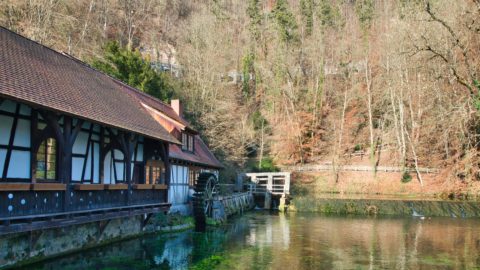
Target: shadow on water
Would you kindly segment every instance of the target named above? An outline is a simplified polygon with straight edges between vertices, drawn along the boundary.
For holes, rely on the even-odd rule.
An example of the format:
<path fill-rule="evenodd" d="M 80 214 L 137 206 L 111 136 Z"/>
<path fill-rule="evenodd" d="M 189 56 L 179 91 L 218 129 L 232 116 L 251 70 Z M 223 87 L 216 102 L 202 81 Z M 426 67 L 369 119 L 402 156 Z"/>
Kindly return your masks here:
<path fill-rule="evenodd" d="M 324 216 L 316 214 L 291 214 L 287 215 L 264 212 L 254 212 L 239 218 L 224 226 L 215 228 L 206 228 L 205 232 L 188 231 L 169 235 L 151 235 L 92 249 L 28 266 L 24 269 L 145 269 L 337 269 L 480 269 L 480 219 L 426 218 L 383 218 L 347 216 Z"/>
<path fill-rule="evenodd" d="M 206 232 L 206 220 L 196 219 L 195 224 L 195 232 Z"/>

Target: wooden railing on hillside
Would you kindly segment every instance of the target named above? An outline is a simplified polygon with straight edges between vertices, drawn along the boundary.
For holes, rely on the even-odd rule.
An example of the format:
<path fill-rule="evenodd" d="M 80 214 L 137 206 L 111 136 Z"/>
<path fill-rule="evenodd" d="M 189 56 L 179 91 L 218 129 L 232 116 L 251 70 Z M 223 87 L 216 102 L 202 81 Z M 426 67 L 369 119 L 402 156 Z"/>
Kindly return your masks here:
<path fill-rule="evenodd" d="M 375 168 L 370 165 L 340 165 L 342 166 L 337 166 L 336 170 L 343 171 L 348 171 L 367 172 L 371 171 L 371 172 L 375 171 L 380 172 L 403 172 L 403 169 L 401 167 L 389 166 L 378 166 Z M 325 171 L 329 171 L 333 170 L 333 164 L 316 164 L 314 165 L 302 165 L 294 166 L 282 167 L 282 169 L 295 172 L 306 172 Z M 439 172 L 439 170 L 434 168 L 418 168 L 419 172 L 429 174 L 435 174 Z M 406 168 L 405 170 L 409 172 L 416 172 L 415 168 Z"/>

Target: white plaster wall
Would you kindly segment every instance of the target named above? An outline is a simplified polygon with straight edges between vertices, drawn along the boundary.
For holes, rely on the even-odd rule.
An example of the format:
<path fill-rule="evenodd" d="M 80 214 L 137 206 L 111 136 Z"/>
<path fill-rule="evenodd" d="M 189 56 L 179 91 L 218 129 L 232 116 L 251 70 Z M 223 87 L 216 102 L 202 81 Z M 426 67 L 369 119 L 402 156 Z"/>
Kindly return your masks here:
<path fill-rule="evenodd" d="M 2 115 L 0 115 L 0 144 L 7 145 L 8 145 L 10 137 L 10 133 L 13 122 L 13 117 L 6 116 Z"/>
<path fill-rule="evenodd" d="M 73 157 L 72 160 L 72 180 L 75 181 L 79 181 L 81 180 L 84 158 Z"/>
<path fill-rule="evenodd" d="M 90 146 L 89 156 L 88 154 L 86 163 L 87 162 L 85 166 L 85 179 L 90 180 L 92 180 L 91 171 L 92 164 L 91 166 L 92 161 L 92 157 L 93 155 L 92 150 L 92 146 Z"/>
<path fill-rule="evenodd" d="M 115 166 L 117 181 L 123 181 L 124 179 L 124 169 L 125 171 L 124 163 L 122 162 L 115 162 Z"/>
<path fill-rule="evenodd" d="M 75 154 L 81 154 L 85 155 L 87 150 L 88 137 L 88 133 L 82 131 L 81 133 L 80 131 L 74 143 L 72 151 Z"/>
<path fill-rule="evenodd" d="M 171 184 L 169 187 L 169 202 L 174 205 L 183 204 L 188 202 L 188 167 L 176 165 L 171 165 Z"/>
<path fill-rule="evenodd" d="M 17 123 L 17 126 L 14 141 L 14 145 L 17 146 L 26 147 L 30 147 L 31 138 L 30 131 L 30 121 L 28 120 L 23 119 L 19 119 Z"/>
<path fill-rule="evenodd" d="M 143 151 L 144 149 L 143 144 L 139 144 L 137 148 L 137 157 L 136 161 L 141 162 L 143 162 L 143 155 L 144 151 Z"/>
<path fill-rule="evenodd" d="M 30 152 L 28 151 L 21 151 L 13 150 L 12 153 L 8 170 L 7 178 L 30 178 Z"/>
<path fill-rule="evenodd" d="M 0 149 L 0 172 L 3 172 L 5 162 L 6 154 L 7 153 L 6 149 Z"/>
<path fill-rule="evenodd" d="M 93 182 L 95 183 L 99 183 L 100 177 L 99 178 L 100 162 L 100 147 L 98 143 L 94 143 L 94 152 L 93 150 L 94 156 L 94 161 L 95 161 L 94 165 L 94 169 Z"/>
<path fill-rule="evenodd" d="M 117 174 L 117 181 L 122 181 L 124 178 L 124 173 L 125 167 L 123 162 L 113 162 L 112 151 L 109 151 L 105 157 L 104 164 L 104 183 L 109 184 L 114 184 L 115 182 L 115 176 L 114 172 L 118 173 Z M 117 149 L 114 149 L 114 155 L 115 159 L 123 159 L 124 157 L 123 153 Z"/>
<path fill-rule="evenodd" d="M 9 178 L 30 178 L 30 151 L 12 150 L 7 176 Z M 30 147 L 31 142 L 30 127 L 30 120 L 24 119 L 18 119 L 15 133 L 15 137 L 13 140 L 13 145 L 21 147 Z M 0 144 L 7 145 L 9 144 L 11 129 L 14 121 L 14 117 L 0 115 Z M 0 107 L 0 110 L 12 113 L 15 113 L 16 109 L 17 103 L 9 100 L 5 100 Z M 6 149 L 0 149 L 0 172 L 4 170 L 5 165 Z M 25 105 L 21 105 L 21 114 L 26 115 L 30 115 L 30 108 Z"/>
<path fill-rule="evenodd" d="M 90 146 L 88 150 L 88 154 L 86 158 L 85 171 L 85 180 L 92 180 L 91 170 L 91 166 L 92 158 L 94 158 L 94 168 L 93 183 L 99 183 L 99 165 L 100 161 L 99 152 L 99 144 L 94 142 L 94 147 Z M 81 131 L 78 135 L 74 143 L 72 151 L 75 154 L 79 154 L 86 155 L 87 153 L 88 139 L 89 133 Z M 76 181 L 80 181 L 82 176 L 85 158 L 81 157 L 72 157 L 72 180 Z M 90 123 L 87 122 L 82 125 L 86 128 L 90 128 Z M 99 135 L 94 135 L 97 137 Z"/>
<path fill-rule="evenodd" d="M 16 102 L 10 100 L 6 100 L 1 104 L 0 109 L 1 110 L 8 112 L 15 113 L 16 107 Z"/>
<path fill-rule="evenodd" d="M 112 162 L 111 151 L 110 151 L 105 155 L 104 164 L 104 183 L 107 184 L 111 184 L 112 182 L 112 178 L 111 174 L 112 170 L 111 171 L 112 166 Z"/>
<path fill-rule="evenodd" d="M 25 105 L 22 104 L 20 108 L 20 112 L 18 112 L 22 115 L 26 116 L 30 116 L 31 114 L 31 108 L 29 106 Z"/>

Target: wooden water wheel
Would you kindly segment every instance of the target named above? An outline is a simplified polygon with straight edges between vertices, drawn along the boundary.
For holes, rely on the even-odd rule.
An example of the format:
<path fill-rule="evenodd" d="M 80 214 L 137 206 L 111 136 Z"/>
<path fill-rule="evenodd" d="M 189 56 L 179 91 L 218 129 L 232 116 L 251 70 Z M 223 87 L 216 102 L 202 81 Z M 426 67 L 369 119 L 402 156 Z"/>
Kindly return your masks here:
<path fill-rule="evenodd" d="M 197 183 L 195 187 L 195 192 L 193 195 L 193 212 L 195 219 L 196 225 L 205 225 L 206 219 L 208 217 L 212 217 L 213 207 L 213 202 L 218 193 L 218 182 L 217 178 L 214 174 L 210 173 L 201 173 L 198 178 Z"/>

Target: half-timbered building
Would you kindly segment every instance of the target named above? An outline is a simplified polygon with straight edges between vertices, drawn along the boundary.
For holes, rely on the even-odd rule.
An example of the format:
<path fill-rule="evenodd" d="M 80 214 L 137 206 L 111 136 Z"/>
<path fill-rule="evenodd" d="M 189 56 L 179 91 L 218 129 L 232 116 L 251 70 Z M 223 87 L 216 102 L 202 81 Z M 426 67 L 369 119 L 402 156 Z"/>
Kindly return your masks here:
<path fill-rule="evenodd" d="M 92 68 L 71 56 L 57 52 L 26 38 L 0 27 L 0 220 L 3 224 L 0 232 L 19 231 L 23 228 L 34 229 L 32 223 L 50 227 L 56 217 L 68 215 L 71 219 L 70 224 L 74 224 L 75 220 L 91 220 L 135 214 L 139 215 L 168 210 L 168 184 L 178 182 L 179 173 L 170 172 L 170 153 L 172 145 L 180 147 L 181 142 L 157 121 L 148 109 L 132 96 L 130 87 Z M 31 222 L 38 219 L 46 222 Z M 22 221 L 28 221 L 26 225 L 22 225 Z"/>
<path fill-rule="evenodd" d="M 169 144 L 169 161 L 171 165 L 169 193 L 169 202 L 172 203 L 172 211 L 189 212 L 189 202 L 199 174 L 203 172 L 214 173 L 218 178 L 219 170 L 224 167 L 217 159 L 209 149 L 198 133 L 184 118 L 181 104 L 179 100 L 172 100 L 170 105 L 133 88 L 129 88 L 130 92 L 162 127 L 163 127 L 174 137 L 182 143 L 180 144 Z M 162 167 L 162 164 L 157 163 L 157 166 Z"/>

